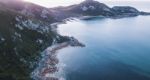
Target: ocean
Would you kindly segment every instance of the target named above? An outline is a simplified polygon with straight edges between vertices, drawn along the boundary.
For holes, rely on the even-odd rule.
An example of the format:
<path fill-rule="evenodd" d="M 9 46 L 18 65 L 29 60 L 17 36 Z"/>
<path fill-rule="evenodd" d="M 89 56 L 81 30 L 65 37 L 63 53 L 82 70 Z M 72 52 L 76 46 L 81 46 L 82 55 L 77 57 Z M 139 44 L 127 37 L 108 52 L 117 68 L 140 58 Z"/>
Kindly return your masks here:
<path fill-rule="evenodd" d="M 58 55 L 57 56 L 59 60 L 59 64 L 62 65 L 61 68 L 62 76 L 67 80 L 150 80 L 150 21 L 150 16 L 138 16 L 136 17 L 131 17 L 118 19 L 102 18 L 96 18 L 92 20 L 79 20 L 77 19 L 66 22 L 66 24 L 60 24 L 58 27 L 58 32 L 62 35 L 68 36 L 72 36 L 79 40 L 81 42 L 87 46 L 83 48 L 75 47 L 68 47 L 58 51 Z M 135 7 L 140 10 L 146 11 L 150 11 L 150 6 L 149 4 L 144 2 L 142 3 L 137 2 L 131 3 L 127 2 L 127 3 L 122 2 L 122 5 L 121 3 L 113 2 L 114 3 L 109 2 L 108 5 L 111 6 L 119 5 L 124 6 L 131 6 Z"/>

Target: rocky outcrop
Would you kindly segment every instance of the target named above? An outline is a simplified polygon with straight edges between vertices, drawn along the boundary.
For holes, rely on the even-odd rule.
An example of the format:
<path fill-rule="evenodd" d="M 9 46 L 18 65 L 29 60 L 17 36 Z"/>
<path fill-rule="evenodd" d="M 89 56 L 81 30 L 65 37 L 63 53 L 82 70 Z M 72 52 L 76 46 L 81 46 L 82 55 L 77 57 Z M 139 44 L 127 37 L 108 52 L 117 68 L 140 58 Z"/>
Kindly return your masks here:
<path fill-rule="evenodd" d="M 141 11 L 140 14 L 141 15 L 150 15 L 150 12 L 145 12 Z"/>
<path fill-rule="evenodd" d="M 57 50 L 59 50 L 68 46 L 74 46 L 72 47 L 77 46 L 84 47 L 86 46 L 81 43 L 76 39 L 72 37 L 67 38 L 70 39 L 66 42 L 64 42 L 60 44 L 56 44 L 46 49 L 42 54 L 42 58 L 39 63 L 37 68 L 32 72 L 32 78 L 36 80 L 53 80 L 53 79 L 50 78 L 55 78 L 54 80 L 61 80 L 59 79 L 60 77 L 56 74 L 59 72 L 59 68 L 58 63 L 59 65 L 59 60 L 57 58 Z M 50 76 L 47 76 L 48 75 Z"/>

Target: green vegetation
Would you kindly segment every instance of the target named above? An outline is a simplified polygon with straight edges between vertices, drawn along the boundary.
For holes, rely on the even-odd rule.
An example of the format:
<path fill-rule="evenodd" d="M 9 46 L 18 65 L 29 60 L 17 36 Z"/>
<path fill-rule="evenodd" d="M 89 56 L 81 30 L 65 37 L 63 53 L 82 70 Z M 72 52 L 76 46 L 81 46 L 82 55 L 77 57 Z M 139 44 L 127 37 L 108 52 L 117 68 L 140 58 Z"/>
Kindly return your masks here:
<path fill-rule="evenodd" d="M 21 25 L 20 23 L 16 21 L 16 17 L 18 16 L 22 16 L 24 20 L 26 20 L 28 19 L 34 22 L 40 23 L 42 25 L 41 27 L 45 25 L 46 27 L 48 23 L 41 21 L 38 19 L 29 17 L 9 9 L 5 8 L 0 8 L 0 80 L 31 80 L 30 77 L 30 75 L 33 69 L 36 65 L 36 63 L 39 59 L 40 57 L 40 53 L 49 46 L 52 45 L 54 39 L 56 39 L 56 41 L 60 43 L 68 39 L 66 38 L 61 36 L 51 31 L 50 26 L 48 32 L 42 32 L 42 33 L 36 30 L 29 29 L 28 26 L 26 26 Z M 23 29 L 16 27 L 16 24 L 20 24 L 21 26 Z M 59 38 L 55 37 L 58 36 L 59 36 Z M 29 27 L 31 26 L 32 28 L 32 25 L 29 26 Z"/>

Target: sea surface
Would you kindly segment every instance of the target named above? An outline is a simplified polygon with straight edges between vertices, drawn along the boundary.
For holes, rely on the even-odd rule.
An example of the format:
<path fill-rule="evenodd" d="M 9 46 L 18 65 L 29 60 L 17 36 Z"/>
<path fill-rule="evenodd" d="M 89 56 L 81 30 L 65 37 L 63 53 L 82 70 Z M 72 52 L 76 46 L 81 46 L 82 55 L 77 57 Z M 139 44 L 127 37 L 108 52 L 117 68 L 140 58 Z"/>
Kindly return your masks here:
<path fill-rule="evenodd" d="M 57 56 L 60 62 L 63 66 L 62 73 L 66 80 L 150 80 L 150 16 L 138 16 L 136 17 L 124 18 L 120 19 L 98 18 L 96 18 L 92 20 L 73 20 L 69 21 L 65 24 L 60 24 L 58 28 L 58 32 L 62 35 L 68 36 L 72 36 L 79 40 L 81 42 L 87 46 L 83 48 L 75 47 L 68 47 L 58 51 L 58 56 Z M 141 5 L 137 6 L 141 9 L 146 10 L 150 9 L 146 6 L 150 6 L 150 5 L 143 5 L 147 7 L 140 7 Z M 138 5 L 137 3 L 136 6 Z"/>

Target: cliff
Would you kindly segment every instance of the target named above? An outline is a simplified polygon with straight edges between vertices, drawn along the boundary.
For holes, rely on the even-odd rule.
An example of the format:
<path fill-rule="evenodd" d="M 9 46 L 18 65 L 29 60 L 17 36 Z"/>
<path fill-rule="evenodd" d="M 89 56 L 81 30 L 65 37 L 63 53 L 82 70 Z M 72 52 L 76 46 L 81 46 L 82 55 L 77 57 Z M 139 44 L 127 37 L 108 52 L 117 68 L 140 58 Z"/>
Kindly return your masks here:
<path fill-rule="evenodd" d="M 88 0 L 83 2 L 79 4 L 63 7 L 50 8 L 50 9 L 37 5 L 30 3 L 17 0 L 1 0 L 0 3 L 0 80 L 31 80 L 30 76 L 32 71 L 36 66 L 39 59 L 40 61 L 40 53 L 47 48 L 47 47 L 57 43 L 61 43 L 69 40 L 73 40 L 73 41 L 69 43 L 72 47 L 77 45 L 73 42 L 77 42 L 78 41 L 72 38 L 73 37 L 69 38 L 58 34 L 57 33 L 54 26 L 51 24 L 63 20 L 67 18 L 74 17 L 93 16 L 101 16 L 109 18 L 113 18 L 130 17 L 141 15 L 150 15 L 150 13 L 143 12 L 136 9 L 132 7 L 126 6 L 116 6 L 112 8 L 102 3 L 92 0 Z"/>
<path fill-rule="evenodd" d="M 0 80 L 31 80 L 30 75 L 34 68 L 35 68 L 36 64 L 40 57 L 40 53 L 48 47 L 55 43 L 60 43 L 68 40 L 68 38 L 60 35 L 53 31 L 53 27 L 51 27 L 51 23 L 56 22 L 51 13 L 51 12 L 44 11 L 48 9 L 45 8 L 34 4 L 28 3 L 15 1 L 13 2 L 9 1 L 11 2 L 0 2 Z"/>

